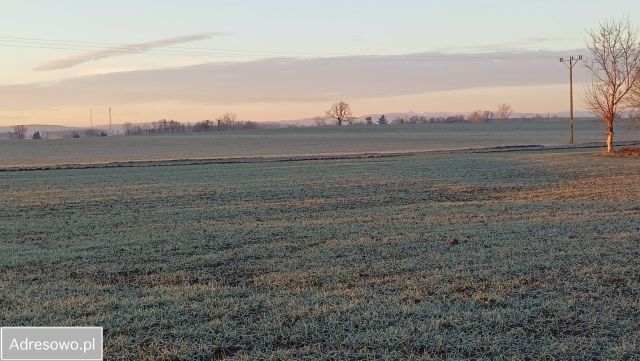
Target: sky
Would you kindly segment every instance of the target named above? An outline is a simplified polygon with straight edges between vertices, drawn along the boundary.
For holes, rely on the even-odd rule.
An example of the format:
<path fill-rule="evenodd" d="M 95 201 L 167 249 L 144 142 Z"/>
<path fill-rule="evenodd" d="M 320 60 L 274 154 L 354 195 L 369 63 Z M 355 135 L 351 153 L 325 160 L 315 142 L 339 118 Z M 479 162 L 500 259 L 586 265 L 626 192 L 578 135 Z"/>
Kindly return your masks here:
<path fill-rule="evenodd" d="M 510 103 L 518 113 L 561 113 L 568 108 L 568 71 L 557 59 L 562 56 L 585 53 L 586 31 L 607 19 L 628 16 L 633 21 L 640 18 L 640 2 L 633 0 L 600 0 L 532 1 L 473 0 L 320 1 L 188 1 L 0 0 L 0 125 L 33 124 L 89 125 L 91 109 L 94 124 L 107 123 L 109 106 L 113 109 L 114 122 L 148 122 L 163 118 L 191 122 L 213 118 L 230 110 L 244 120 L 266 121 L 308 118 L 323 114 L 334 101 L 348 101 L 357 115 L 412 111 L 465 113 L 477 109 L 495 109 L 501 103 Z M 582 83 L 588 78 L 584 68 L 576 68 L 577 109 L 581 110 Z"/>

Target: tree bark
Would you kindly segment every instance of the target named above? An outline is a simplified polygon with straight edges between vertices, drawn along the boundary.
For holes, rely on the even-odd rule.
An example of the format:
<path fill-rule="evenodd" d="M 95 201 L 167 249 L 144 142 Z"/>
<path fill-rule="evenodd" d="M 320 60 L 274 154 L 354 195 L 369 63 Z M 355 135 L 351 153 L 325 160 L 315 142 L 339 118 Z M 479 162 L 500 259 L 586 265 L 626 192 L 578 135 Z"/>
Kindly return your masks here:
<path fill-rule="evenodd" d="M 612 153 L 614 151 L 613 142 L 614 135 L 613 126 L 609 124 L 608 128 L 607 141 L 606 139 L 607 145 L 607 151 L 608 153 Z"/>

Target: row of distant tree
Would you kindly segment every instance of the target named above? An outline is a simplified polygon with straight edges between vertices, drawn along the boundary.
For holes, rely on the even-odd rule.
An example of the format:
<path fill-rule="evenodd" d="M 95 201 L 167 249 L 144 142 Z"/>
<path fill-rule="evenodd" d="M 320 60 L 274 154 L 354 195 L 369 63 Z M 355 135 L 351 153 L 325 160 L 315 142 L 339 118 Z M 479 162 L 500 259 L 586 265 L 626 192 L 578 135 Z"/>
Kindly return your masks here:
<path fill-rule="evenodd" d="M 9 135 L 9 139 L 21 140 L 29 138 L 36 140 L 49 139 L 49 133 L 45 132 L 35 131 L 28 137 L 28 128 L 23 125 L 15 125 Z M 82 132 L 74 131 L 67 135 L 72 138 L 91 137 L 106 137 L 107 133 L 103 130 L 97 129 L 86 129 Z M 53 136 L 59 136 L 58 132 L 53 132 L 58 134 Z"/>
<path fill-rule="evenodd" d="M 464 115 L 459 115 L 443 117 L 430 117 L 415 115 L 407 117 L 396 117 L 390 120 L 384 114 L 375 119 L 371 115 L 363 119 L 365 120 L 357 120 L 356 118 L 348 119 L 340 124 L 357 125 L 390 125 L 413 124 L 442 123 L 459 123 L 468 122 Z M 314 120 L 314 126 L 318 127 L 339 125 L 330 118 L 322 117 L 316 117 Z"/>
<path fill-rule="evenodd" d="M 506 104 L 500 104 L 496 112 L 480 110 L 475 111 L 470 114 L 468 118 L 468 122 L 476 123 L 489 122 L 493 120 L 498 120 L 505 121 L 510 119 L 513 114 L 513 109 L 510 105 Z"/>
<path fill-rule="evenodd" d="M 437 123 L 458 123 L 467 122 L 478 123 L 489 122 L 495 120 L 509 120 L 513 114 L 513 108 L 507 104 L 501 104 L 498 108 L 496 112 L 480 110 L 474 111 L 467 118 L 463 115 L 459 115 L 444 117 L 430 117 L 415 115 L 407 117 L 397 117 L 392 120 L 388 120 L 386 115 L 381 115 L 376 121 L 370 116 L 365 118 L 363 122 L 358 122 L 351 109 L 351 106 L 345 102 L 341 101 L 332 105 L 330 109 L 325 114 L 325 116 L 319 116 L 314 119 L 314 126 L 326 126 L 334 124 L 340 126 L 345 124 L 352 125 L 359 124 L 374 125 L 376 122 L 378 125 L 397 124 L 414 124 Z"/>
<path fill-rule="evenodd" d="M 477 123 L 491 122 L 495 120 L 509 120 L 514 112 L 509 104 L 501 104 L 495 112 L 491 111 L 477 110 L 467 116 L 461 115 L 430 117 L 418 115 L 388 119 L 386 115 L 381 115 L 375 119 L 371 116 L 358 120 L 353 115 L 350 105 L 344 102 L 339 102 L 332 105 L 331 109 L 326 112 L 326 116 L 315 118 L 314 126 L 349 125 L 389 125 L 412 124 L 443 123 L 462 123 L 466 122 Z M 256 129 L 260 127 L 260 123 L 251 121 L 242 121 L 238 119 L 235 113 L 226 113 L 213 120 L 204 120 L 194 124 L 181 122 L 173 120 L 162 119 L 148 124 L 137 125 L 129 122 L 123 124 L 122 135 L 129 136 L 167 134 L 176 134 L 221 131 L 243 129 Z M 28 128 L 23 125 L 16 125 L 10 135 L 10 139 L 48 139 L 48 133 L 41 134 L 38 130 L 28 137 Z M 65 135 L 72 138 L 93 137 L 105 137 L 109 135 L 102 129 L 86 129 L 82 131 L 73 131 Z M 542 118 L 541 114 L 536 118 Z"/>
<path fill-rule="evenodd" d="M 235 113 L 226 113 L 213 120 L 204 120 L 193 124 L 180 122 L 173 120 L 162 119 L 147 125 L 135 125 L 131 123 L 124 123 L 123 130 L 124 135 L 144 135 L 167 134 L 176 134 L 192 132 L 199 132 L 222 131 L 241 129 L 254 129 L 259 127 L 259 123 L 250 121 L 244 121 L 238 120 Z"/>
<path fill-rule="evenodd" d="M 224 131 L 240 129 L 257 129 L 260 125 L 258 122 L 238 120 L 235 113 L 226 113 L 213 120 L 204 120 L 193 124 L 164 119 L 143 125 L 138 125 L 128 122 L 123 124 L 123 129 L 122 134 L 126 136 L 143 135 L 170 134 L 176 134 L 192 132 L 201 132 Z M 82 132 L 74 131 L 70 133 L 70 138 L 93 137 L 99 137 L 108 135 L 105 131 L 98 129 L 86 129 Z M 13 128 L 9 135 L 11 139 L 27 139 L 28 128 L 23 125 L 18 125 Z M 41 135 L 38 130 L 30 137 L 33 139 L 48 139 L 47 134 Z"/>
<path fill-rule="evenodd" d="M 193 126 L 192 131 L 197 132 L 220 131 L 232 130 L 241 129 L 255 129 L 259 127 L 259 123 L 251 121 L 244 121 L 238 120 L 235 113 L 228 112 L 217 118 L 213 121 L 209 120 L 202 121 L 197 123 Z"/>

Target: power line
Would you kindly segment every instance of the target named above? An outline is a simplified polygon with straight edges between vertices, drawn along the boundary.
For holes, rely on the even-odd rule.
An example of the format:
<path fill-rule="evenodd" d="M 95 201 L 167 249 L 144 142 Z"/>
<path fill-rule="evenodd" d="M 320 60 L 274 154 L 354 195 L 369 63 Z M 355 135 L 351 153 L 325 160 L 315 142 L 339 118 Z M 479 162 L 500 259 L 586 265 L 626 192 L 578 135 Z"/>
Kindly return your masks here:
<path fill-rule="evenodd" d="M 39 49 L 67 50 L 76 51 L 80 51 L 103 50 L 109 52 L 126 54 L 130 53 L 134 54 L 136 52 L 136 48 L 127 49 L 111 48 L 93 47 L 81 46 L 70 44 L 38 43 L 31 42 L 23 43 L 16 43 L 0 39 L 0 46 L 7 47 L 32 48 Z M 155 54 L 170 55 L 178 55 L 183 56 L 187 55 L 192 56 L 215 56 L 226 57 L 245 58 L 256 55 L 252 54 L 248 54 L 244 55 L 240 54 L 205 52 L 200 53 L 196 52 L 176 51 L 156 49 L 149 50 L 139 49 L 137 52 L 143 53 L 142 52 Z"/>
<path fill-rule="evenodd" d="M 89 44 L 102 45 L 99 47 L 108 46 L 119 46 L 140 45 L 138 44 L 127 44 L 107 42 L 96 42 L 68 40 L 60 40 L 36 38 L 12 37 L 6 37 L 0 36 L 0 39 L 6 40 L 27 41 L 35 41 L 51 43 L 80 44 Z M 278 54 L 310 54 L 303 52 L 291 52 L 293 51 L 282 52 L 258 50 L 234 49 L 208 48 L 194 47 L 167 46 L 176 49 L 202 51 L 219 51 L 230 52 L 253 53 Z M 353 55 L 354 54 L 340 53 L 335 53 L 332 55 L 343 56 Z"/>
<path fill-rule="evenodd" d="M 76 41 L 66 40 L 60 40 L 36 38 L 12 37 L 6 37 L 0 36 L 0 41 L 16 43 L 38 44 L 67 46 L 102 49 L 120 47 L 131 47 L 135 48 L 136 45 L 144 45 L 142 44 L 128 44 L 105 42 Z M 313 55 L 315 54 L 307 52 L 289 51 L 286 52 L 278 51 L 252 50 L 240 49 L 203 48 L 193 47 L 167 46 L 168 49 L 175 49 L 181 51 L 188 52 L 192 51 L 196 53 L 222 53 L 229 54 L 236 53 L 240 55 L 279 55 L 288 54 Z M 355 54 L 339 53 L 335 53 L 331 56 L 349 56 Z M 316 53 L 317 56 L 326 55 Z"/>
<path fill-rule="evenodd" d="M 147 50 L 142 47 L 135 49 L 136 44 L 128 45 L 109 43 L 37 39 L 33 38 L 22 38 L 0 37 L 0 47 L 10 47 L 78 51 L 103 50 L 109 52 L 126 54 L 140 52 L 163 55 L 194 56 L 251 59 L 279 59 L 283 60 L 306 59 L 329 61 L 352 61 L 375 62 L 379 61 L 392 62 L 427 62 L 431 61 L 478 62 L 488 61 L 527 60 L 535 61 L 548 58 L 548 54 L 535 55 L 530 53 L 514 54 L 509 55 L 503 54 L 466 53 L 462 54 L 456 54 L 456 58 L 446 54 L 422 54 L 392 55 L 360 55 L 356 54 L 322 55 L 297 52 L 273 52 L 254 50 L 217 49 L 178 47 L 167 47 L 167 49 L 151 49 Z M 134 46 L 131 48 L 122 48 L 126 46 Z"/>

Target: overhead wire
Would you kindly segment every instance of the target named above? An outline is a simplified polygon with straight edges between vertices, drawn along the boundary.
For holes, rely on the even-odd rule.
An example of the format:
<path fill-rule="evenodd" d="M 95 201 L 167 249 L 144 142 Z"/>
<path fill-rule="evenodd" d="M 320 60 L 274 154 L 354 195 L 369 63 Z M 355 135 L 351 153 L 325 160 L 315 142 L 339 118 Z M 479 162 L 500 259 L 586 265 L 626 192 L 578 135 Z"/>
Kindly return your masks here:
<path fill-rule="evenodd" d="M 11 47 L 58 50 L 75 51 L 83 51 L 102 50 L 108 52 L 127 54 L 145 53 L 165 55 L 252 59 L 281 59 L 285 60 L 306 59 L 328 61 L 356 61 L 415 62 L 443 61 L 454 62 L 474 62 L 520 60 L 535 60 L 548 59 L 548 55 L 523 52 L 519 54 L 495 54 L 480 52 L 471 52 L 458 54 L 454 57 L 445 53 L 429 54 L 381 55 L 345 54 L 319 54 L 299 52 L 282 52 L 253 50 L 198 48 L 167 46 L 162 49 L 145 49 L 143 44 L 123 44 L 99 42 L 56 40 L 33 38 L 11 37 L 0 37 L 0 47 Z M 137 49 L 136 45 L 141 45 Z"/>

